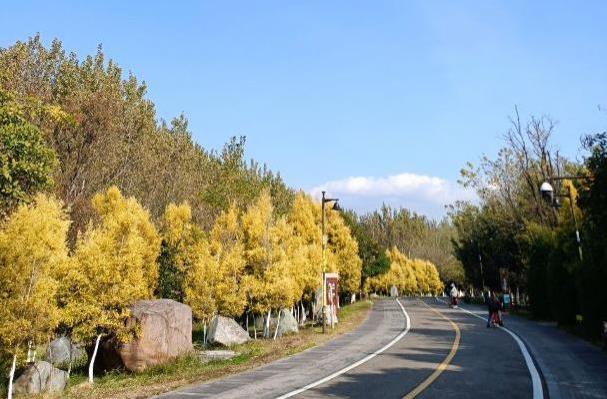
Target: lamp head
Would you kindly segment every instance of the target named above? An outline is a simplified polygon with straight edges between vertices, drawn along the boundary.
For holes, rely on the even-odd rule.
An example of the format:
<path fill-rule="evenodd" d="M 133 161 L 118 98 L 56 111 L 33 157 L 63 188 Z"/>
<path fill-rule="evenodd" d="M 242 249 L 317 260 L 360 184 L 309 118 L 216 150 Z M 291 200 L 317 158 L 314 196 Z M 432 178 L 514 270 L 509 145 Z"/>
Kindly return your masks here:
<path fill-rule="evenodd" d="M 553 203 L 554 197 L 554 190 L 552 186 L 549 182 L 543 182 L 540 187 L 540 192 L 543 198 L 551 204 Z"/>

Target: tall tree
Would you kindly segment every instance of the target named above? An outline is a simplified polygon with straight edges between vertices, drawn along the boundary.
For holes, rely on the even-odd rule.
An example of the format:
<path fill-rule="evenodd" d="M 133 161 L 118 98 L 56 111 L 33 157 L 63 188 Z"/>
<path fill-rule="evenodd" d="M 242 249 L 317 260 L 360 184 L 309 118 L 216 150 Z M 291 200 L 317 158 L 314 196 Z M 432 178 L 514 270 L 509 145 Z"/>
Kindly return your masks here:
<path fill-rule="evenodd" d="M 124 198 L 116 187 L 112 187 L 105 192 L 96 195 L 93 200 L 93 206 L 97 213 L 99 219 L 98 223 L 91 224 L 83 236 L 78 240 L 71 267 L 65 278 L 60 296 L 66 325 L 75 339 L 85 341 L 95 338 L 95 344 L 89 367 L 89 381 L 93 382 L 93 368 L 100 340 L 103 335 L 111 335 L 124 342 L 128 342 L 133 337 L 133 328 L 125 323 L 130 314 L 130 306 L 137 300 L 151 298 L 156 287 L 158 272 L 156 261 L 159 253 L 160 239 L 147 211 L 142 208 L 134 198 Z"/>
<path fill-rule="evenodd" d="M 0 228 L 0 297 L 2 301 L 0 308 L 0 350 L 9 353 L 13 358 L 9 381 L 9 398 L 12 394 L 12 383 L 17 359 L 22 355 L 25 343 L 40 343 L 46 340 L 59 323 L 60 315 L 55 298 L 58 286 L 56 278 L 66 266 L 68 261 L 67 232 L 69 224 L 61 203 L 43 195 L 37 195 L 31 205 L 20 205 Z"/>

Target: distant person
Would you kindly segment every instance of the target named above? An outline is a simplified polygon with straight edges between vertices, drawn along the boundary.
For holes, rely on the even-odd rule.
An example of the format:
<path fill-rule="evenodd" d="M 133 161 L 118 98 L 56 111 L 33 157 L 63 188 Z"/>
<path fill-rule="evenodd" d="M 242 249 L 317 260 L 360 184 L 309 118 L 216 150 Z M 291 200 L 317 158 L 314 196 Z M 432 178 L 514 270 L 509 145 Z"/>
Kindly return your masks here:
<path fill-rule="evenodd" d="M 491 327 L 492 323 L 495 324 L 503 325 L 502 319 L 500 313 L 501 303 L 493 291 L 488 297 L 487 301 L 488 311 L 487 328 Z"/>
<path fill-rule="evenodd" d="M 450 306 L 453 307 L 457 306 L 457 301 L 458 291 L 454 283 L 451 283 L 450 296 Z"/>

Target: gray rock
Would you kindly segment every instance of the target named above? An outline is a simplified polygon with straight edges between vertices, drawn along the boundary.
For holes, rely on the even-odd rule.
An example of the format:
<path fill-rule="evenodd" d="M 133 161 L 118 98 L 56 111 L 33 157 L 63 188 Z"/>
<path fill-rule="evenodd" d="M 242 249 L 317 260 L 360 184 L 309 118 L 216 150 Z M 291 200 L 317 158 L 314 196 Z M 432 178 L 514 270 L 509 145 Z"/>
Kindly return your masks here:
<path fill-rule="evenodd" d="M 165 363 L 193 350 L 192 343 L 192 313 L 190 307 L 176 301 L 168 299 L 159 299 L 157 300 L 142 300 L 135 303 L 131 308 L 131 315 L 126 324 L 131 325 L 139 324 L 140 336 L 129 343 L 121 343 L 114 339 L 104 342 L 102 359 L 106 365 L 113 365 L 111 360 L 118 359 L 125 368 L 131 371 L 140 372 L 149 367 Z"/>
<path fill-rule="evenodd" d="M 249 340 L 250 338 L 247 332 L 233 319 L 222 316 L 215 316 L 211 322 L 207 340 L 211 343 L 217 343 L 226 346 L 230 346 L 236 344 L 241 344 Z"/>
<path fill-rule="evenodd" d="M 266 318 L 262 316 L 256 315 L 255 320 L 255 327 L 259 332 L 259 330 L 263 330 L 265 325 L 266 319 Z"/>
<path fill-rule="evenodd" d="M 280 321 L 278 329 L 278 336 L 282 336 L 290 334 L 298 333 L 298 325 L 297 321 L 288 309 L 282 309 L 280 316 Z"/>
<path fill-rule="evenodd" d="M 27 365 L 23 373 L 15 380 L 14 387 L 14 393 L 20 395 L 28 395 L 39 394 L 43 392 L 55 392 L 62 391 L 65 387 L 68 380 L 68 376 L 67 372 L 54 367 L 49 363 L 45 361 L 39 361 Z"/>
<path fill-rule="evenodd" d="M 64 336 L 51 341 L 46 351 L 45 360 L 52 364 L 56 367 L 64 369 L 68 368 L 71 360 L 72 368 L 84 365 L 86 364 L 88 360 L 86 352 L 82 347 L 72 344 L 69 338 Z"/>
<path fill-rule="evenodd" d="M 236 352 L 229 350 L 207 350 L 199 352 L 199 357 L 201 361 L 206 362 L 214 361 L 229 360 L 235 357 L 237 354 Z"/>

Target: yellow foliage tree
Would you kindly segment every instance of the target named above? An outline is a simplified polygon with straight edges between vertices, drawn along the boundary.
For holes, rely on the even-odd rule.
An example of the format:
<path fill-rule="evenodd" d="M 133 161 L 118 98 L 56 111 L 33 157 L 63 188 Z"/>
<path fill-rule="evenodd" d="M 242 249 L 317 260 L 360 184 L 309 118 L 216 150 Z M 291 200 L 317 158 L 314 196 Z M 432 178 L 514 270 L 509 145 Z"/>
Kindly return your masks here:
<path fill-rule="evenodd" d="M 236 317 L 242 314 L 246 305 L 246 292 L 241 283 L 245 266 L 243 234 L 240 224 L 239 215 L 236 206 L 232 205 L 217 218 L 210 233 L 209 242 L 210 254 L 214 263 L 214 277 L 215 283 L 213 292 L 217 306 L 217 312 L 222 315 L 230 317 Z"/>
<path fill-rule="evenodd" d="M 443 284 L 440 278 L 439 272 L 434 264 L 428 261 L 423 261 L 426 273 L 426 278 L 429 285 L 429 289 L 428 293 L 435 295 L 437 295 L 441 292 L 443 288 Z"/>
<path fill-rule="evenodd" d="M 190 251 L 191 261 L 190 267 L 186 272 L 183 279 L 183 284 L 184 302 L 192 308 L 193 317 L 205 323 L 205 342 L 206 340 L 206 324 L 217 312 L 216 296 L 214 295 L 214 291 L 216 280 L 216 263 L 211 255 L 209 245 L 206 240 L 199 240 Z"/>
<path fill-rule="evenodd" d="M 196 256 L 197 243 L 204 238 L 202 232 L 192 221 L 192 212 L 190 207 L 186 202 L 180 205 L 169 204 L 165 210 L 162 223 L 162 244 L 161 255 L 159 259 L 159 271 L 158 294 L 162 297 L 173 299 L 184 302 L 184 277 L 190 271 Z"/>
<path fill-rule="evenodd" d="M 60 297 L 62 303 L 65 322 L 71 328 L 74 339 L 86 340 L 96 337 L 95 347 L 89 368 L 89 381 L 93 380 L 93 367 L 100 338 L 105 334 L 110 334 L 125 342 L 131 339 L 133 331 L 124 323 L 129 316 L 129 308 L 135 301 L 152 297 L 158 274 L 156 261 L 159 251 L 160 239 L 147 211 L 142 208 L 134 198 L 124 198 L 116 187 L 111 187 L 107 192 L 95 195 L 92 202 L 99 217 L 99 224 L 91 224 L 83 236 L 78 239 L 70 270 L 67 274 Z"/>
<path fill-rule="evenodd" d="M 367 279 L 365 290 L 386 294 L 390 293 L 391 286 L 395 286 L 402 295 L 414 295 L 430 293 L 435 294 L 439 293 L 442 289 L 442 284 L 436 267 L 430 262 L 417 259 L 410 259 L 399 251 L 395 246 L 385 252 L 391 262 L 389 271 L 383 274 Z"/>
<path fill-rule="evenodd" d="M 269 336 L 269 317 L 271 310 L 290 306 L 294 301 L 295 285 L 291 276 L 287 251 L 287 238 L 292 235 L 292 231 L 285 218 L 274 221 L 272 201 L 268 192 L 264 190 L 255 203 L 250 206 L 242 217 L 244 248 L 246 263 L 246 275 L 244 281 L 252 312 L 259 314 L 267 314 L 265 336 Z"/>
<path fill-rule="evenodd" d="M 338 211 L 326 209 L 327 234 L 328 238 L 327 251 L 328 270 L 334 272 L 339 272 L 339 289 L 341 293 L 348 294 L 352 294 L 357 293 L 360 289 L 362 266 L 362 262 L 358 254 L 358 243 L 353 237 L 349 228 L 345 223 Z"/>
<path fill-rule="evenodd" d="M 0 348 L 14 356 L 9 381 L 9 396 L 12 396 L 12 384 L 17 358 L 22 352 L 24 342 L 39 342 L 48 337 L 59 323 L 60 315 L 55 299 L 57 284 L 55 277 L 64 269 L 69 257 L 66 242 L 69 222 L 60 202 L 39 193 L 31 205 L 21 205 L 4 223 L 0 228 Z"/>
<path fill-rule="evenodd" d="M 293 237 L 289 251 L 289 256 L 292 260 L 291 265 L 291 273 L 295 282 L 297 285 L 295 298 L 300 299 L 312 300 L 314 294 L 321 285 L 322 259 L 320 216 L 320 206 L 314 203 L 311 198 L 303 193 L 298 193 L 295 198 L 291 209 L 287 216 L 287 220 L 292 227 L 292 233 Z"/>

